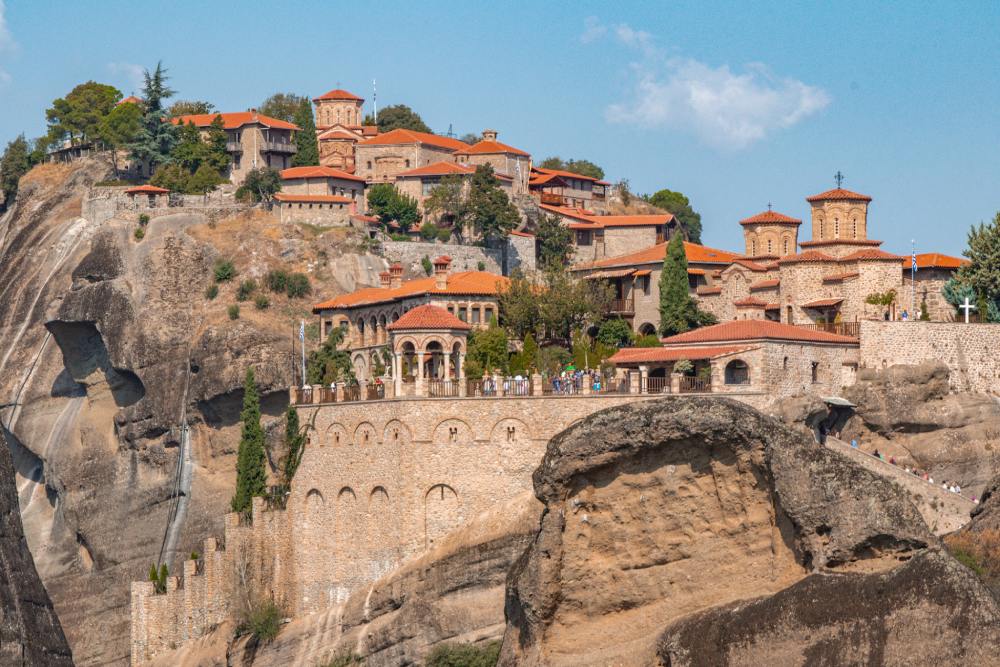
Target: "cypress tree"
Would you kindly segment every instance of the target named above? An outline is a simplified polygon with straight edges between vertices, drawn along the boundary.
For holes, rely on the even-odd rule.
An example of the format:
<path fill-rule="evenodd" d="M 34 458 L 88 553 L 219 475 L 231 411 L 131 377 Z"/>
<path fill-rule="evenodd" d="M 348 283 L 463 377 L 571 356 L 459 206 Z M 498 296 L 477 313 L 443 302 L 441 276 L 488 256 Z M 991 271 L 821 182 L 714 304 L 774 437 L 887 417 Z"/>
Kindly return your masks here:
<path fill-rule="evenodd" d="M 688 330 L 697 324 L 697 308 L 689 292 L 688 267 L 682 234 L 675 234 L 668 244 L 659 281 L 659 291 L 660 333 L 665 336 L 677 334 Z"/>
<path fill-rule="evenodd" d="M 252 368 L 247 368 L 244 386 L 243 408 L 241 413 L 242 433 L 238 451 L 236 490 L 231 502 L 233 512 L 246 512 L 250 510 L 252 497 L 266 495 L 266 458 L 264 446 L 264 433 L 260 423 L 261 416 L 259 396 Z"/>
<path fill-rule="evenodd" d="M 294 122 L 300 129 L 295 136 L 297 151 L 292 160 L 292 166 L 312 166 L 319 165 L 319 157 L 318 144 L 312 106 L 308 98 L 303 98 L 300 103 L 294 117 Z"/>
<path fill-rule="evenodd" d="M 305 437 L 300 430 L 299 416 L 296 408 L 290 404 L 286 412 L 286 418 L 285 441 L 288 452 L 284 467 L 284 480 L 286 485 L 290 485 L 301 459 Z"/>

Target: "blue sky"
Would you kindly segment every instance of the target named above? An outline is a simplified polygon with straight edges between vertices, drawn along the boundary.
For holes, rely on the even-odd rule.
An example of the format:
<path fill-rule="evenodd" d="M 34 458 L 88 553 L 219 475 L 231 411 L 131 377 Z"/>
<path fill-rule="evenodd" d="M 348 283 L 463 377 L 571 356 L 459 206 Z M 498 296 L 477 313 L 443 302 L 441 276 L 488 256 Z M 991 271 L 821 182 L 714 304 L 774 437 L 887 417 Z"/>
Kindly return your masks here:
<path fill-rule="evenodd" d="M 316 95 L 339 85 L 371 100 L 371 79 L 378 80 L 379 104 L 406 103 L 415 108 L 436 131 L 477 132 L 486 127 L 499 129 L 500 139 L 531 152 L 537 160 L 553 154 L 590 159 L 603 166 L 610 180 L 628 178 L 637 193 L 668 187 L 686 193 L 703 216 L 706 244 L 729 249 L 742 248 L 738 220 L 773 205 L 775 209 L 807 220 L 806 196 L 833 187 L 833 173 L 843 170 L 846 187 L 871 195 L 869 235 L 886 241 L 885 249 L 906 253 L 913 237 L 919 251 L 961 252 L 969 225 L 991 218 L 1000 207 L 1000 56 L 1000 3 L 858 2 L 813 3 L 607 2 L 381 2 L 377 4 L 296 1 L 279 3 L 0 0 L 0 141 L 44 132 L 44 108 L 79 82 L 93 78 L 138 93 L 138 72 L 162 59 L 181 98 L 210 100 L 222 111 L 249 109 L 276 90 Z"/>

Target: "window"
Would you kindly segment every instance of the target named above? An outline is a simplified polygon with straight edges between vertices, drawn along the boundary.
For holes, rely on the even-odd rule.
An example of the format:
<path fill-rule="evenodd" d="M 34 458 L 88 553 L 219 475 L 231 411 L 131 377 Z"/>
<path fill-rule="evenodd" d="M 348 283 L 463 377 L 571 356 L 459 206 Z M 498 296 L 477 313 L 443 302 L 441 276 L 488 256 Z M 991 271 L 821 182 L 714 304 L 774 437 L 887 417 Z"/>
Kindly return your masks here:
<path fill-rule="evenodd" d="M 239 170 L 241 167 L 241 154 L 238 153 L 233 156 L 233 159 L 234 169 Z"/>
<path fill-rule="evenodd" d="M 467 307 L 460 307 L 458 310 L 458 316 L 461 321 L 466 322 L 468 321 L 468 311 Z"/>
<path fill-rule="evenodd" d="M 411 160 L 407 159 L 405 161 L 405 168 L 410 168 L 410 161 Z"/>
<path fill-rule="evenodd" d="M 329 334 L 332 329 L 333 324 L 330 320 L 324 322 L 324 328 L 323 326 L 324 335 L 329 335 Z"/>
<path fill-rule="evenodd" d="M 642 291 L 644 296 L 650 296 L 650 287 L 651 281 L 650 276 L 642 276 L 641 281 Z"/>
<path fill-rule="evenodd" d="M 492 307 L 486 307 L 484 311 L 484 323 L 491 323 L 495 318 L 494 312 Z"/>
<path fill-rule="evenodd" d="M 471 324 L 480 324 L 480 308 L 471 308 Z"/>
<path fill-rule="evenodd" d="M 590 246 L 592 243 L 591 233 L 590 230 L 577 230 L 576 235 L 576 244 L 579 246 Z"/>
<path fill-rule="evenodd" d="M 750 243 L 750 252 L 751 256 L 756 256 L 756 243 L 755 239 L 752 239 Z"/>
<path fill-rule="evenodd" d="M 788 238 L 784 238 L 786 239 L 783 239 L 783 255 L 788 255 L 789 253 L 788 247 L 789 243 L 789 242 Z"/>
<path fill-rule="evenodd" d="M 811 380 L 813 384 L 819 383 L 819 362 L 811 362 Z"/>
<path fill-rule="evenodd" d="M 372 163 L 369 159 L 369 161 L 367 161 L 367 169 L 370 170 L 372 169 Z"/>
<path fill-rule="evenodd" d="M 768 238 L 767 243 L 767 251 L 768 255 L 772 255 L 772 240 Z"/>
<path fill-rule="evenodd" d="M 852 221 L 852 238 L 857 238 L 857 223 L 856 219 Z"/>
<path fill-rule="evenodd" d="M 839 238 L 839 219 L 835 219 L 834 232 L 834 236 L 835 238 Z"/>
<path fill-rule="evenodd" d="M 786 355 L 783 359 L 783 370 L 787 370 L 788 366 L 788 358 Z"/>

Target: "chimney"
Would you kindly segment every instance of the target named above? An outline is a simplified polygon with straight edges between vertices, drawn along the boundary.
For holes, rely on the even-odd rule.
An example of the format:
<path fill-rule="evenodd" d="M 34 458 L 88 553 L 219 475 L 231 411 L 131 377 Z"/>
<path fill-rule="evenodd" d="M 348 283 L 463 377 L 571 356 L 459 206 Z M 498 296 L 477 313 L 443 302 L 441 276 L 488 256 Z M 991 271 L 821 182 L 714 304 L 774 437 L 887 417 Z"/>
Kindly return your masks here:
<path fill-rule="evenodd" d="M 397 262 L 390 266 L 389 272 L 390 274 L 390 282 L 389 287 L 396 289 L 401 287 L 403 274 L 403 266 Z"/>
<path fill-rule="evenodd" d="M 447 289 L 447 279 L 450 265 L 452 260 L 449 256 L 440 256 L 433 261 L 435 280 L 435 288 L 438 290 L 443 290 Z"/>
<path fill-rule="evenodd" d="M 389 288 L 391 285 L 391 273 L 388 271 L 384 271 L 379 274 L 380 282 L 380 286 L 383 288 Z"/>
<path fill-rule="evenodd" d="M 490 129 L 486 129 L 482 131 L 482 137 L 483 141 L 489 141 L 496 142 L 498 134 L 496 130 Z"/>

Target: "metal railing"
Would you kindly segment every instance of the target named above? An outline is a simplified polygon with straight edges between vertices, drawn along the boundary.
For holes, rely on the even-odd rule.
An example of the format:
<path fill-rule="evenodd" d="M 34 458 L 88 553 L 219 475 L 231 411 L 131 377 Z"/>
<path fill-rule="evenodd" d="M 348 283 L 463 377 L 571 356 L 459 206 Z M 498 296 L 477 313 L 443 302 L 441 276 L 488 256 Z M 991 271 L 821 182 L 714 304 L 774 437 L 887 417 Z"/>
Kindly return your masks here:
<path fill-rule="evenodd" d="M 616 298 L 611 300 L 608 309 L 610 313 L 634 313 L 634 298 Z"/>
<path fill-rule="evenodd" d="M 626 394 L 630 393 L 630 375 L 620 378 L 602 378 L 599 384 L 595 384 L 592 388 L 592 392 L 598 394 Z"/>
<path fill-rule="evenodd" d="M 292 154 L 297 152 L 297 147 L 295 143 L 287 142 L 267 141 L 263 142 L 263 151 L 287 153 Z"/>
<path fill-rule="evenodd" d="M 428 383 L 428 395 L 431 397 L 458 397 L 460 393 L 460 388 L 459 381 L 453 380 L 430 380 Z"/>
<path fill-rule="evenodd" d="M 650 394 L 663 393 L 670 393 L 671 390 L 670 377 L 647 377 L 645 382 L 644 393 Z"/>
<path fill-rule="evenodd" d="M 680 393 L 704 393 L 711 392 L 712 388 L 710 378 L 705 378 L 694 376 L 685 376 L 680 379 Z"/>

